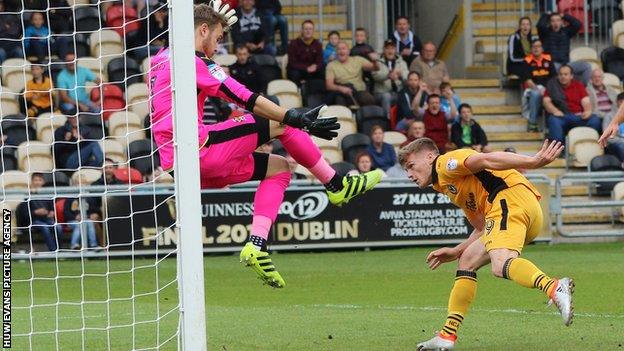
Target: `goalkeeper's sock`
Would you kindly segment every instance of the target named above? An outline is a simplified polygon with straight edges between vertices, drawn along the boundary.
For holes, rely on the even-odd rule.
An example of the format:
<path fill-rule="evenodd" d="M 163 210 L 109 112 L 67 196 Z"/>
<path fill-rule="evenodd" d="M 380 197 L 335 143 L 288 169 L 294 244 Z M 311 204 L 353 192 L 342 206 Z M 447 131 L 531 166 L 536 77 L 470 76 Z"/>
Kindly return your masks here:
<path fill-rule="evenodd" d="M 458 329 L 462 323 L 470 305 L 472 302 L 476 294 L 477 284 L 477 274 L 473 271 L 458 270 L 456 274 L 455 282 L 450 294 L 448 305 L 448 315 L 445 323 L 440 333 L 441 336 L 449 339 L 455 340 Z"/>
<path fill-rule="evenodd" d="M 262 180 L 259 185 L 254 197 L 254 215 L 253 215 L 251 232 L 253 236 L 265 240 L 262 242 L 257 238 L 255 242 L 251 240 L 259 249 L 266 246 L 266 242 L 272 224 L 276 218 L 281 204 L 283 200 L 285 190 L 289 185 L 291 178 L 291 172 L 280 172 Z"/>
<path fill-rule="evenodd" d="M 551 296 L 553 290 L 556 286 L 556 279 L 550 278 L 530 261 L 523 258 L 510 258 L 504 264 L 502 273 L 504 278 L 511 280 L 527 288 L 536 288 L 544 292 L 547 296 Z"/>
<path fill-rule="evenodd" d="M 343 188 L 341 176 L 337 181 L 334 180 L 336 172 L 322 156 L 321 151 L 308 134 L 299 129 L 285 125 L 283 134 L 278 137 L 287 152 L 301 165 L 306 168 L 322 183 L 327 187 L 329 191 L 339 191 Z"/>

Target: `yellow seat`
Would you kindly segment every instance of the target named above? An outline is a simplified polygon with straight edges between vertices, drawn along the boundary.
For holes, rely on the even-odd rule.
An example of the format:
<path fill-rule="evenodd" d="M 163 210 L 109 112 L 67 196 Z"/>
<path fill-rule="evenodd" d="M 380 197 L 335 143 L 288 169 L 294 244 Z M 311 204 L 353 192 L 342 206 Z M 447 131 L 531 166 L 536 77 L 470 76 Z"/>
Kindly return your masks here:
<path fill-rule="evenodd" d="M 592 65 L 592 69 L 596 68 L 601 66 L 601 63 L 598 57 L 596 50 L 590 47 L 576 47 L 570 51 L 570 62 L 579 61 L 583 61 L 588 62 Z"/>
<path fill-rule="evenodd" d="M 135 113 L 128 111 L 122 111 L 111 114 L 108 121 L 109 125 L 109 135 L 123 145 L 125 151 L 128 147 L 128 146 L 132 141 L 145 139 L 145 131 L 141 117 Z"/>
<path fill-rule="evenodd" d="M 624 182 L 618 182 L 613 189 L 613 200 L 618 201 L 624 200 Z M 623 206 L 619 208 L 620 219 L 619 220 L 624 223 L 624 206 Z"/>
<path fill-rule="evenodd" d="M 106 67 L 109 61 L 117 57 L 121 57 L 124 51 L 124 47 L 122 39 L 118 33 L 112 30 L 101 29 L 103 30 L 95 32 L 90 35 L 90 47 L 92 56 L 100 59 L 102 63 L 102 67 Z"/>
<path fill-rule="evenodd" d="M 220 66 L 228 67 L 229 66 L 233 65 L 237 60 L 236 56 L 232 54 L 223 54 L 219 55 L 215 55 L 212 60 Z"/>
<path fill-rule="evenodd" d="M 0 174 L 0 188 L 5 190 L 10 189 L 25 189 L 29 188 L 29 182 L 30 178 L 27 172 L 11 170 L 13 171 L 6 171 Z"/>
<path fill-rule="evenodd" d="M 567 145 L 566 150 L 568 154 L 568 162 L 571 161 L 573 167 L 587 167 L 587 166 L 593 157 L 604 154 L 604 150 L 597 142 L 599 137 L 598 132 L 592 128 L 588 127 L 575 127 L 569 131 L 565 141 Z"/>
<path fill-rule="evenodd" d="M 118 164 L 124 164 L 127 160 L 127 155 L 123 145 L 119 141 L 112 139 L 108 138 L 100 141 L 100 146 L 103 152 L 104 158 L 108 158 L 112 160 Z"/>
<path fill-rule="evenodd" d="M 67 117 L 61 114 L 45 113 L 35 119 L 35 124 L 37 136 L 38 140 L 48 145 L 52 145 L 54 138 L 54 134 L 56 129 L 62 126 L 66 123 Z"/>
<path fill-rule="evenodd" d="M 15 114 L 20 114 L 20 107 L 17 98 L 18 95 L 9 87 L 2 86 L 0 92 L 0 105 L 2 116 L 5 116 Z"/>
<path fill-rule="evenodd" d="M 606 72 L 604 74 L 604 81 L 603 81 L 605 85 L 610 86 L 616 89 L 621 91 L 622 89 L 622 84 L 619 78 L 619 77 L 614 74 Z"/>
<path fill-rule="evenodd" d="M 20 144 L 17 150 L 18 168 L 25 172 L 35 172 L 50 171 L 54 168 L 54 164 L 51 150 L 51 146 L 49 143 L 45 143 L 38 141 L 27 141 Z"/>
<path fill-rule="evenodd" d="M 32 75 L 30 71 L 30 62 L 24 59 L 18 58 L 11 58 L 2 62 L 2 82 L 14 92 L 20 92 L 25 89 L 26 82 L 32 79 Z"/>
<path fill-rule="evenodd" d="M 72 174 L 70 181 L 73 186 L 77 186 L 82 185 L 82 186 L 89 185 L 97 180 L 102 177 L 102 172 L 100 169 L 88 168 L 82 168 Z"/>
<path fill-rule="evenodd" d="M 279 105 L 285 109 L 298 108 L 302 107 L 302 96 L 298 93 L 285 92 L 281 92 L 273 95 L 279 100 Z"/>
<path fill-rule="evenodd" d="M 272 81 L 268 83 L 267 90 L 267 95 L 275 95 L 281 93 L 299 93 L 297 85 L 293 82 L 289 80 L 285 79 L 278 79 Z"/>
<path fill-rule="evenodd" d="M 402 133 L 394 131 L 387 131 L 385 132 L 384 133 L 384 142 L 385 142 L 394 146 L 399 146 L 408 139 L 407 138 L 403 133 Z"/>
<path fill-rule="evenodd" d="M 340 122 L 342 122 L 342 120 L 347 120 L 352 121 L 354 120 L 352 111 L 348 108 L 344 106 L 340 105 L 329 105 L 322 114 L 323 117 L 328 117 L 330 116 L 337 117 Z"/>

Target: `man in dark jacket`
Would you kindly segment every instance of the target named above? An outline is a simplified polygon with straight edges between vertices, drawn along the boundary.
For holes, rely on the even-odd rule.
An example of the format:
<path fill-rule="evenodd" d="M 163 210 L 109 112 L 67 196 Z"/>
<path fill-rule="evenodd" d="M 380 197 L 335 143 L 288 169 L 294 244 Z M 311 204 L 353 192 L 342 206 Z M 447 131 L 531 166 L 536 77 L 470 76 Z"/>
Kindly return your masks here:
<path fill-rule="evenodd" d="M 78 117 L 69 114 L 66 124 L 56 129 L 54 136 L 54 155 L 56 167 L 61 169 L 76 170 L 81 167 L 101 167 L 103 160 L 103 154 L 98 142 L 91 137 L 91 130 L 87 125 L 81 125 L 78 129 Z"/>
<path fill-rule="evenodd" d="M 24 54 L 22 48 L 22 44 L 20 40 L 22 35 L 22 24 L 19 15 L 7 12 L 9 11 L 14 11 L 17 9 L 6 9 L 3 1 L 0 1 L 0 64 L 5 60 L 9 58 L 24 58 Z"/>
<path fill-rule="evenodd" d="M 240 44 L 235 48 L 235 53 L 237 57 L 237 61 L 233 65 L 229 66 L 229 70 L 232 77 L 252 91 L 260 92 L 266 90 L 266 86 L 269 82 L 263 82 L 259 73 L 260 68 L 257 64 L 249 59 L 250 55 L 249 50 L 245 45 Z"/>
<path fill-rule="evenodd" d="M 234 45 L 244 44 L 252 54 L 266 54 L 274 56 L 276 52 L 275 46 L 268 41 L 269 37 L 269 27 L 270 25 L 260 11 L 256 9 L 254 0 L 242 0 L 240 7 L 236 10 L 236 14 L 239 20 L 232 26 L 232 38 Z"/>
<path fill-rule="evenodd" d="M 314 24 L 311 20 L 307 20 L 302 23 L 300 37 L 291 41 L 288 47 L 288 54 L 287 77 L 298 85 L 300 85 L 302 80 L 317 79 L 323 79 L 323 51 L 321 42 L 314 38 Z"/>
<path fill-rule="evenodd" d="M 422 43 L 418 36 L 410 30 L 410 23 L 408 18 L 404 16 L 399 16 L 395 21 L 395 30 L 389 39 L 397 42 L 397 49 L 399 53 L 408 66 L 409 67 L 413 59 L 417 57 L 422 49 Z"/>
<path fill-rule="evenodd" d="M 537 24 L 538 34 L 544 46 L 544 51 L 550 53 L 555 63 L 559 65 L 567 64 L 570 60 L 570 44 L 571 38 L 577 34 L 581 28 L 581 22 L 573 16 L 566 14 L 552 13 L 545 13 L 540 18 Z M 566 26 L 562 25 L 564 20 L 569 24 Z"/>
<path fill-rule="evenodd" d="M 464 103 L 459 106 L 460 120 L 453 123 L 451 130 L 451 141 L 459 148 L 471 148 L 479 152 L 489 152 L 488 142 L 487 137 L 484 131 L 476 121 L 472 117 L 472 107 L 468 104 Z"/>

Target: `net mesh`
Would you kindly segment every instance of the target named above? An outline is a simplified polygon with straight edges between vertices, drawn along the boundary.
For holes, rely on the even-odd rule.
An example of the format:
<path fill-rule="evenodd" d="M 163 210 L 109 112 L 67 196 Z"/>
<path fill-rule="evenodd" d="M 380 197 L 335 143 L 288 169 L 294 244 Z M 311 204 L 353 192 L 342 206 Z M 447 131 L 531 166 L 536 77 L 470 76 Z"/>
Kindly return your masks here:
<path fill-rule="evenodd" d="M 168 11 L 166 3 L 154 1 L 101 1 L 95 2 L 56 0 L 34 1 L 4 1 L 0 21 L 14 26 L 15 31 L 0 39 L 1 80 L 2 152 L 2 208 L 11 210 L 13 266 L 12 289 L 13 348 L 20 350 L 125 350 L 176 349 L 178 345 L 179 305 L 175 237 L 176 215 L 172 188 L 173 178 L 160 167 L 157 149 L 150 136 L 148 83 L 151 58 L 168 39 Z"/>

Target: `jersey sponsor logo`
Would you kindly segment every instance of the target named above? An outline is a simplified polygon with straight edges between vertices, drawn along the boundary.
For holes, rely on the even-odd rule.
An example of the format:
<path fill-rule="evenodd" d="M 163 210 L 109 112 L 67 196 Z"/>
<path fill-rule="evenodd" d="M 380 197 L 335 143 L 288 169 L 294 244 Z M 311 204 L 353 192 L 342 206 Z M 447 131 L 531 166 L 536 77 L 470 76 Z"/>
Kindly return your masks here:
<path fill-rule="evenodd" d="M 457 188 L 453 185 L 452 184 L 448 184 L 447 187 L 450 193 L 453 194 L 457 194 L 458 192 Z"/>
<path fill-rule="evenodd" d="M 245 116 L 244 115 L 242 116 L 236 117 L 232 119 L 234 121 L 232 122 L 236 122 L 238 123 L 242 122 L 246 120 Z"/>
<path fill-rule="evenodd" d="M 214 63 L 207 66 L 211 75 L 220 82 L 222 82 L 226 80 L 227 79 L 227 75 L 220 66 Z"/>
<path fill-rule="evenodd" d="M 491 232 L 495 224 L 495 220 L 493 219 L 486 219 L 485 227 L 486 233 L 486 235 L 489 235 Z"/>
<path fill-rule="evenodd" d="M 455 170 L 458 166 L 458 160 L 452 158 L 448 160 L 446 166 L 447 170 L 450 171 Z"/>
<path fill-rule="evenodd" d="M 468 196 L 468 198 L 466 202 L 466 208 L 467 208 L 472 211 L 476 211 L 477 209 L 477 207 L 475 195 L 474 193 L 470 192 Z"/>

